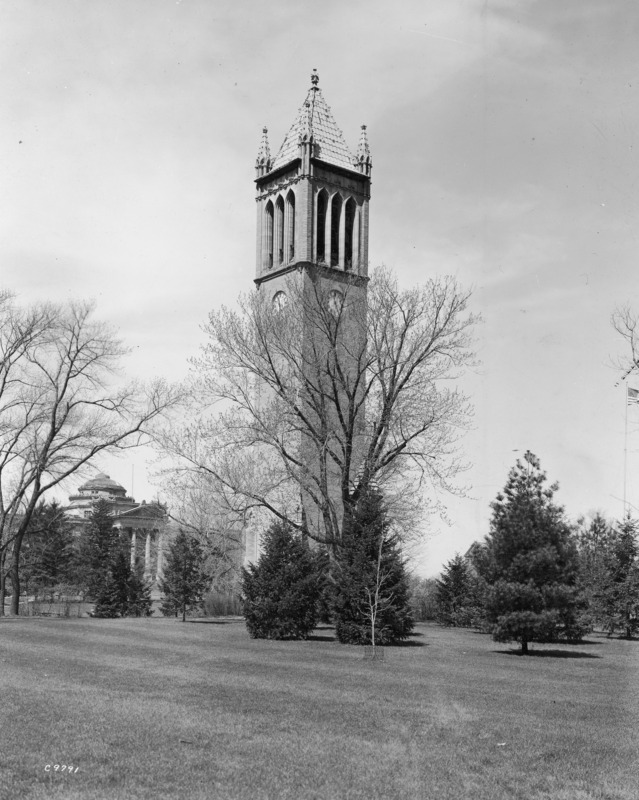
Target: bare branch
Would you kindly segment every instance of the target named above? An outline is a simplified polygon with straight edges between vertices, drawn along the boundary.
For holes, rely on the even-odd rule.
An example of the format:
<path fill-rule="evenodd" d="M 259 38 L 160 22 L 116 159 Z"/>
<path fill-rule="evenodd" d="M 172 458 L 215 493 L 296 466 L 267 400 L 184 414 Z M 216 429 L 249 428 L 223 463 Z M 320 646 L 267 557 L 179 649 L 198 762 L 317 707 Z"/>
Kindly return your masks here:
<path fill-rule="evenodd" d="M 211 313 L 205 331 L 208 339 L 193 367 L 199 376 L 193 387 L 189 428 L 167 427 L 157 439 L 161 445 L 183 468 L 214 477 L 221 491 L 232 493 L 248 507 L 261 508 L 298 528 L 304 526 L 312 538 L 332 545 L 340 541 L 344 509 L 356 502 L 361 489 L 375 479 L 393 500 L 398 519 L 415 520 L 415 515 L 400 508 L 422 508 L 427 485 L 436 493 L 453 489 L 453 478 L 464 468 L 456 447 L 472 413 L 467 399 L 450 385 L 472 361 L 471 330 L 477 320 L 467 309 L 469 296 L 450 278 L 431 280 L 422 287 L 403 291 L 388 270 L 376 270 L 368 287 L 345 283 L 342 304 L 335 309 L 320 281 L 313 282 L 295 274 L 286 287 L 290 300 L 285 309 L 275 308 L 265 290 L 240 297 L 238 312 L 227 308 Z"/>
<path fill-rule="evenodd" d="M 0 561 L 4 562 L 7 552 L 11 547 L 13 596 L 16 609 L 19 586 L 17 567 L 21 542 L 37 504 L 44 494 L 88 464 L 97 454 L 135 446 L 151 439 L 153 423 L 180 402 L 182 391 L 159 380 L 147 386 L 134 384 L 118 388 L 116 381 L 120 359 L 127 351 L 110 327 L 93 319 L 93 304 L 77 303 L 55 306 L 51 304 L 21 307 L 5 294 L 0 296 Z M 3 593 L 3 583 L 0 587 L 0 601 Z"/>

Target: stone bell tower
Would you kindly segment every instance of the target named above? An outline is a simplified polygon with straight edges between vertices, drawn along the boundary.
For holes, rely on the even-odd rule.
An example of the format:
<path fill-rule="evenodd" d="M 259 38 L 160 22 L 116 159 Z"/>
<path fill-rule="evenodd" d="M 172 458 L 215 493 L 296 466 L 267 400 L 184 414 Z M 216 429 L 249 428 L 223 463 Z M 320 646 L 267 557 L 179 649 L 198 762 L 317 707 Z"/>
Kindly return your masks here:
<path fill-rule="evenodd" d="M 318 73 L 313 69 L 310 89 L 276 156 L 272 159 L 265 127 L 256 163 L 257 239 L 256 286 L 280 310 L 292 299 L 287 295 L 294 291 L 295 297 L 326 304 L 332 314 L 339 308 L 342 367 L 356 377 L 357 357 L 365 348 L 365 324 L 368 275 L 368 241 L 369 205 L 372 164 L 365 126 L 361 127 L 360 140 L 355 154 L 350 151 L 320 90 Z M 343 512 L 341 497 L 343 468 L 328 460 L 325 451 L 330 446 L 343 451 L 339 419 L 344 409 L 339 408 L 341 401 L 336 398 L 324 421 L 324 440 L 300 434 L 300 456 L 310 475 L 309 486 L 323 481 L 323 497 L 330 496 L 331 514 L 339 518 Z M 325 529 L 326 509 L 310 489 L 301 488 L 302 504 L 309 531 Z M 318 343 L 311 326 L 303 332 L 303 349 L 317 351 Z M 346 351 L 354 353 L 351 363 Z M 364 424 L 358 415 L 357 425 Z"/>
<path fill-rule="evenodd" d="M 265 127 L 256 163 L 257 237 L 256 282 L 259 289 L 275 295 L 285 291 L 285 276 L 296 270 L 303 270 L 314 280 L 320 280 L 326 290 L 331 283 L 340 294 L 349 285 L 349 293 L 357 286 L 365 290 L 368 273 L 368 222 L 372 162 L 366 134 L 366 126 L 362 126 L 356 155 L 351 153 L 320 90 L 318 72 L 314 69 L 308 94 L 275 158 L 272 159 Z"/>

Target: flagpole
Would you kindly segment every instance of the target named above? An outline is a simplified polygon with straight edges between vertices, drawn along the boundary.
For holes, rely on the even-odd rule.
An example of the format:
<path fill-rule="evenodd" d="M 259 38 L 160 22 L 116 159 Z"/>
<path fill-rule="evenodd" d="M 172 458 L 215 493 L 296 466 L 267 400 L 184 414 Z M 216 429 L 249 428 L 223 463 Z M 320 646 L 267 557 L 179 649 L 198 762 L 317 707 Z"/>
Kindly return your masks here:
<path fill-rule="evenodd" d="M 626 496 L 627 484 L 627 444 L 628 422 L 628 388 L 626 385 L 625 410 L 625 420 L 624 443 L 624 474 L 623 479 L 624 483 L 623 492 L 623 516 L 625 519 L 627 506 Z"/>

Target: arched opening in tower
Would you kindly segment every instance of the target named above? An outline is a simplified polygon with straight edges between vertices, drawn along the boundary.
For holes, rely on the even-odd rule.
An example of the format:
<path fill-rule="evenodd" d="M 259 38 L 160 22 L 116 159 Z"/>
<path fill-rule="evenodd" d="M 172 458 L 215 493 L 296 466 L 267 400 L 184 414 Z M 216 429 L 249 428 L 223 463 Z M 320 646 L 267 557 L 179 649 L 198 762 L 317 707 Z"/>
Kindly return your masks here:
<path fill-rule="evenodd" d="M 344 266 L 345 270 L 352 270 L 357 261 L 357 254 L 354 250 L 354 229 L 356 214 L 356 208 L 355 201 L 350 197 L 345 206 L 345 225 Z"/>
<path fill-rule="evenodd" d="M 276 202 L 276 244 L 275 248 L 277 255 L 277 263 L 282 265 L 284 258 L 284 202 L 281 196 L 279 196 Z"/>
<path fill-rule="evenodd" d="M 266 206 L 265 215 L 265 249 L 268 269 L 273 266 L 273 251 L 274 244 L 273 240 L 274 228 L 274 213 L 273 204 L 269 201 Z"/>
<path fill-rule="evenodd" d="M 287 257 L 288 261 L 293 261 L 295 254 L 295 195 L 291 189 L 287 196 L 286 212 L 287 216 L 287 232 L 286 241 Z"/>
<path fill-rule="evenodd" d="M 342 206 L 342 200 L 340 195 L 336 194 L 332 200 L 331 209 L 331 231 L 330 266 L 339 266 L 339 252 L 340 226 Z"/>
<path fill-rule="evenodd" d="M 318 262 L 326 262 L 325 246 L 326 228 L 327 198 L 327 194 L 325 190 L 321 190 L 317 199 L 317 233 L 316 258 Z"/>

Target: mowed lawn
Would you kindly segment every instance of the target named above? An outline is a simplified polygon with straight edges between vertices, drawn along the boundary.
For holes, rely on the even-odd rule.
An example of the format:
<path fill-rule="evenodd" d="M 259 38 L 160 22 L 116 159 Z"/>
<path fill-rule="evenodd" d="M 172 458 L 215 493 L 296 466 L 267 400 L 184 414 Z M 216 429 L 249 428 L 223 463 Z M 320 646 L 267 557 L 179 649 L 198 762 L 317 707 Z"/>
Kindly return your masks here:
<path fill-rule="evenodd" d="M 315 639 L 305 642 L 251 641 L 242 621 L 110 620 L 21 618 L 0 620 L 0 797 L 5 798 L 123 798 L 247 798 L 367 798 L 578 800 L 589 798 L 639 799 L 639 643 L 591 637 L 587 644 L 534 646 L 535 655 L 521 658 L 483 634 L 420 625 L 409 646 L 386 649 L 383 661 L 364 661 L 362 649 L 336 644 L 331 628 L 319 629 Z M 72 774 L 44 770 L 54 764 L 74 765 Z"/>

